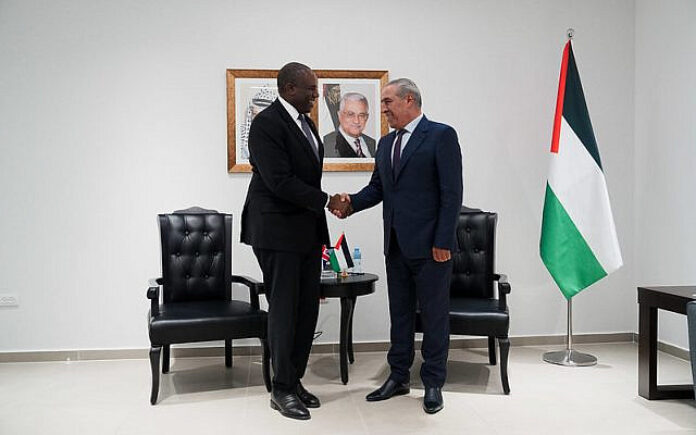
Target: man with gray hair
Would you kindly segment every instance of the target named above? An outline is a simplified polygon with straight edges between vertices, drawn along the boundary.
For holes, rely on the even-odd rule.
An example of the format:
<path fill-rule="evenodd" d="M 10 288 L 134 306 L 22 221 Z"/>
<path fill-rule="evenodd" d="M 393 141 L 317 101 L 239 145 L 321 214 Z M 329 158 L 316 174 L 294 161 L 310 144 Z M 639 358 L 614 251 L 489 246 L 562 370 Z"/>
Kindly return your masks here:
<path fill-rule="evenodd" d="M 325 157 L 370 158 L 375 155 L 375 140 L 367 135 L 363 134 L 365 128 L 369 117 L 369 106 L 367 98 L 363 94 L 356 92 L 348 92 L 343 95 L 340 100 L 338 116 L 339 124 L 337 130 L 324 136 Z"/>
<path fill-rule="evenodd" d="M 354 195 L 342 194 L 342 200 L 350 202 L 354 213 L 383 203 L 384 240 L 391 328 L 390 335 L 391 346 L 387 356 L 391 375 L 381 387 L 367 395 L 366 401 L 379 401 L 410 392 L 410 368 L 414 359 L 414 333 L 417 304 L 420 310 L 423 330 L 421 378 L 425 389 L 423 409 L 431 415 L 444 407 L 441 389 L 445 381 L 449 339 L 449 285 L 452 268 L 452 252 L 458 248 L 455 235 L 457 218 L 462 204 L 462 158 L 456 132 L 452 127 L 428 120 L 421 111 L 422 100 L 420 92 L 414 82 L 408 79 L 398 79 L 386 84 L 381 93 L 381 109 L 393 131 L 380 139 L 375 158 L 375 167 L 369 184 Z M 344 217 L 352 212 L 347 212 L 331 209 L 337 216 Z"/>

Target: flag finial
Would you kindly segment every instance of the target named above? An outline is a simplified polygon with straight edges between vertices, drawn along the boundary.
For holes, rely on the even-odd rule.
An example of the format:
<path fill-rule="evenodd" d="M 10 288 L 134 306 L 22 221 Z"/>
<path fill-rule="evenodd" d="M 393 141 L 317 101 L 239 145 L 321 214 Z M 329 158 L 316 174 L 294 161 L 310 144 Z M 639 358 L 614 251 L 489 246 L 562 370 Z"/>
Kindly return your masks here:
<path fill-rule="evenodd" d="M 572 40 L 574 36 L 575 30 L 572 28 L 568 28 L 566 31 L 566 33 L 568 40 Z"/>

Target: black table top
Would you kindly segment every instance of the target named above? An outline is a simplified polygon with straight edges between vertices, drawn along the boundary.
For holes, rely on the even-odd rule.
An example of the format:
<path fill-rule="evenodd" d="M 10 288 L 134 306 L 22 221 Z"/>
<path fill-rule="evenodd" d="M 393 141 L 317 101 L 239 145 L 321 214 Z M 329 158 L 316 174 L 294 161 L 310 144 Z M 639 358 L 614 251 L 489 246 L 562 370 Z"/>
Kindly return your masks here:
<path fill-rule="evenodd" d="M 643 286 L 638 288 L 639 292 L 641 290 L 679 297 L 687 299 L 696 300 L 696 286 Z"/>
<path fill-rule="evenodd" d="M 327 278 L 321 277 L 321 288 L 320 292 L 322 297 L 351 297 L 369 294 L 374 292 L 374 283 L 379 279 L 377 275 L 367 273 L 359 275 L 348 275 L 346 278 L 338 277 Z"/>

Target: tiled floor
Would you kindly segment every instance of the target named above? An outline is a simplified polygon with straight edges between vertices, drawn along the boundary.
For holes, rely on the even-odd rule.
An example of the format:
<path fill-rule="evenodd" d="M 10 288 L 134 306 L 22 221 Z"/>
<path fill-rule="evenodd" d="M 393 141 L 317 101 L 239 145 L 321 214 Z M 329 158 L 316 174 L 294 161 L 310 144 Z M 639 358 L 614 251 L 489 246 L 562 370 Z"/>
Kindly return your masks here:
<path fill-rule="evenodd" d="M 541 356 L 546 349 L 534 347 L 512 347 L 510 355 L 510 396 L 502 395 L 498 367 L 488 366 L 485 350 L 452 350 L 448 364 L 449 376 L 444 395 L 446 408 L 438 414 L 426 415 L 421 408 L 422 391 L 415 366 L 411 394 L 376 403 L 367 403 L 363 397 L 384 380 L 387 374 L 384 352 L 357 353 L 348 385 L 341 385 L 336 355 L 313 355 L 304 384 L 322 400 L 322 407 L 312 411 L 312 420 L 303 422 L 288 420 L 269 408 L 269 397 L 263 386 L 259 357 L 235 357 L 233 369 L 226 369 L 221 358 L 180 359 L 173 361 L 171 373 L 163 376 L 159 404 L 149 405 L 150 374 L 148 360 L 132 360 L 0 364 L 0 434 L 273 434 L 450 434 L 581 434 L 696 433 L 696 404 L 692 401 L 648 401 L 637 396 L 637 345 L 617 344 L 585 345 L 577 347 L 598 357 L 599 365 L 589 368 L 567 368 L 542 363 Z M 692 382 L 688 362 L 660 353 L 660 383 L 685 383 Z"/>

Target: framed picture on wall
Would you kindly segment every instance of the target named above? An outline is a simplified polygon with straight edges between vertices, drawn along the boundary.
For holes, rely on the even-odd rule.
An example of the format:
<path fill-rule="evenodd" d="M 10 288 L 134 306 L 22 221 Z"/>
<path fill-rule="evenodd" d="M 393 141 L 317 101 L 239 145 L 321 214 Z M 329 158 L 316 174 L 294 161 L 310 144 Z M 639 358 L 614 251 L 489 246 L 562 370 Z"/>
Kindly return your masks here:
<path fill-rule="evenodd" d="M 228 172 L 250 172 L 248 140 L 249 128 L 254 117 L 272 103 L 278 96 L 276 80 L 278 70 L 257 70 L 227 69 L 227 94 Z"/>
<path fill-rule="evenodd" d="M 325 152 L 324 171 L 373 171 L 377 141 L 388 132 L 388 124 L 380 109 L 380 96 L 382 87 L 386 85 L 388 78 L 388 71 L 353 71 L 317 70 L 320 99 L 316 105 L 318 122 L 317 127 L 323 143 Z"/>
<path fill-rule="evenodd" d="M 372 171 L 377 143 L 380 137 L 388 132 L 388 125 L 380 110 L 380 94 L 388 79 L 388 71 L 314 70 L 318 78 L 319 98 L 310 115 L 317 127 L 325 152 L 323 171 Z M 276 81 L 278 70 L 227 69 L 228 172 L 250 172 L 248 140 L 249 128 L 254 117 L 272 103 L 278 96 Z"/>

